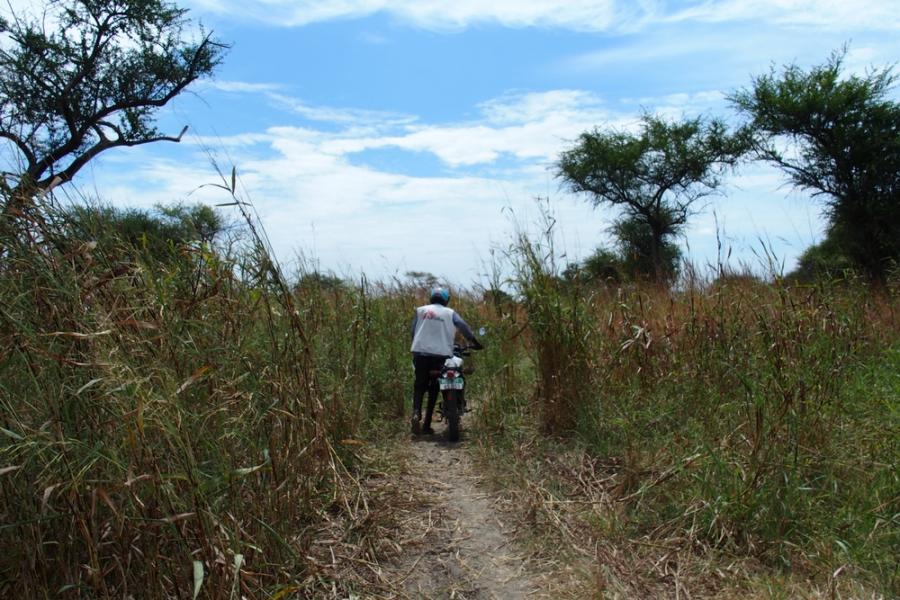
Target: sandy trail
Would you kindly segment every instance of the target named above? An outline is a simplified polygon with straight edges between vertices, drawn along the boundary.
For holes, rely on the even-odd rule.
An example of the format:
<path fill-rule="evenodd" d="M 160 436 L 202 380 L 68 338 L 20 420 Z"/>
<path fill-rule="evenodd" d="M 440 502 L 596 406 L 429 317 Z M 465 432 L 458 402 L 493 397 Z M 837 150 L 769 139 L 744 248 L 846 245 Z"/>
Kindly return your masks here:
<path fill-rule="evenodd" d="M 471 464 L 465 441 L 455 444 L 446 443 L 440 429 L 437 435 L 416 437 L 411 443 L 410 482 L 417 492 L 431 499 L 416 518 L 419 522 L 419 540 L 401 562 L 398 571 L 405 594 L 411 598 L 478 600 L 506 600 L 535 597 L 537 590 L 529 575 L 527 563 L 517 553 L 510 526 L 504 523 L 501 514 L 494 508 L 491 496 L 478 485 L 478 477 Z"/>

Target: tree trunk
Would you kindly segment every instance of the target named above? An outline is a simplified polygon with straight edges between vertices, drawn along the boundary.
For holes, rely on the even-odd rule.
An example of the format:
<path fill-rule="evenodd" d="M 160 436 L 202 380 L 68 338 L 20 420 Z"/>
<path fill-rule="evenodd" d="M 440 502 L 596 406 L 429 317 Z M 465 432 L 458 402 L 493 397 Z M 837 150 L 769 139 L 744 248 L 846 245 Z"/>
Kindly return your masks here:
<path fill-rule="evenodd" d="M 664 242 L 663 237 L 663 233 L 660 227 L 655 223 L 650 223 L 652 234 L 651 255 L 651 259 L 654 271 L 655 283 L 663 283 L 667 280 L 667 276 L 665 267 L 662 263 L 663 259 L 663 253 L 662 251 Z"/>

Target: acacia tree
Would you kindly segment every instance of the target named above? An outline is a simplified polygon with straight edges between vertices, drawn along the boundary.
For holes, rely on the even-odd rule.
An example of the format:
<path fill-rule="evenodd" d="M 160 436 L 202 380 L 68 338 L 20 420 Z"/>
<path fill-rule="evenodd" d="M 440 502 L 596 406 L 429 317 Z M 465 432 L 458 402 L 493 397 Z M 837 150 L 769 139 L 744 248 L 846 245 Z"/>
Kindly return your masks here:
<path fill-rule="evenodd" d="M 636 279 L 645 276 L 653 276 L 662 281 L 670 281 L 677 276 L 682 255 L 681 249 L 670 237 L 664 240 L 661 247 L 655 247 L 653 233 L 645 220 L 631 217 L 619 219 L 612 227 L 612 231 L 618 240 L 618 250 L 621 257 L 622 269 L 625 273 Z"/>
<path fill-rule="evenodd" d="M 716 191 L 724 169 L 735 164 L 745 150 L 743 137 L 729 134 L 723 121 L 695 118 L 673 123 L 651 115 L 643 115 L 638 133 L 597 129 L 582 134 L 574 147 L 562 153 L 558 165 L 557 174 L 572 191 L 588 193 L 588 199 L 595 207 L 604 204 L 621 208 L 623 213 L 613 230 L 624 246 L 631 246 L 632 239 L 625 239 L 622 235 L 644 232 L 651 273 L 658 281 L 666 281 L 672 274 L 671 239 L 682 231 L 698 200 Z"/>
<path fill-rule="evenodd" d="M 775 69 L 754 79 L 751 87 L 733 94 L 729 99 L 739 111 L 750 118 L 749 127 L 755 132 L 754 151 L 757 158 L 774 164 L 783 170 L 794 185 L 824 198 L 830 223 L 828 236 L 854 264 L 876 281 L 884 280 L 891 265 L 900 259 L 900 104 L 887 96 L 897 79 L 891 68 L 871 71 L 862 76 L 842 74 L 846 48 L 832 54 L 826 63 L 806 71 L 795 65 L 786 66 L 779 74 Z"/>
<path fill-rule="evenodd" d="M 186 127 L 177 135 L 165 135 L 155 127 L 155 113 L 199 78 L 210 75 L 220 62 L 226 47 L 201 29 L 193 34 L 188 29 L 187 11 L 163 0 L 62 0 L 46 3 L 41 17 L 16 15 L 0 20 L 0 31 L 6 42 L 0 45 L 0 138 L 6 139 L 19 157 L 11 162 L 14 170 L 5 172 L 1 182 L 7 197 L 4 216 L 27 204 L 37 190 L 47 188 L 54 180 L 69 181 L 88 161 L 110 148 L 136 146 L 158 141 L 180 141 Z"/>

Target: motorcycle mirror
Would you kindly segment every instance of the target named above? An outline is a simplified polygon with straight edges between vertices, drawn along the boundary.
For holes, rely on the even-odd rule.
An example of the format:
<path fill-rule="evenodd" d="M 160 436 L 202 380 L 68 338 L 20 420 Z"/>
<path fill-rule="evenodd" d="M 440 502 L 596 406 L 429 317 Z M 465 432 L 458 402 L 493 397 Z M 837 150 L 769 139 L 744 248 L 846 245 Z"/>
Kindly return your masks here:
<path fill-rule="evenodd" d="M 478 335 L 480 336 L 484 336 L 487 332 L 487 329 L 484 327 L 480 327 L 478 331 Z"/>

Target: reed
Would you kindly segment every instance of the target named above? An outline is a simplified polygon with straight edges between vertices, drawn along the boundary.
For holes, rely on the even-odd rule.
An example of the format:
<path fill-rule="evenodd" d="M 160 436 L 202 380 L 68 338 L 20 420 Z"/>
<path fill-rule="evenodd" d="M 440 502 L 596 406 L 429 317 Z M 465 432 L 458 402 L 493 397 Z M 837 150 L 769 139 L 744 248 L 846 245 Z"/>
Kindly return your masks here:
<path fill-rule="evenodd" d="M 234 199 L 247 224 L 242 237 L 222 245 L 187 243 L 163 247 L 121 237 L 101 219 L 78 226 L 50 205 L 15 230 L 4 228 L 0 258 L 0 421 L 0 595 L 23 597 L 341 597 L 390 589 L 372 565 L 396 552 L 393 508 L 409 500 L 382 475 L 376 487 L 366 477 L 395 468 L 383 442 L 402 429 L 409 396 L 409 325 L 413 307 L 424 301 L 424 291 L 404 281 L 379 282 L 322 275 L 307 262 L 292 278 L 284 277 L 247 205 Z M 742 560 L 834 590 L 837 577 L 888 596 L 900 593 L 895 551 L 900 542 L 898 461 L 900 341 L 897 286 L 874 291 L 853 278 L 807 286 L 743 276 L 687 277 L 673 289 L 635 283 L 598 285 L 562 278 L 552 240 L 517 233 L 495 276 L 481 292 L 454 289 L 454 304 L 473 326 L 487 326 L 486 349 L 473 358 L 476 413 L 470 437 L 510 499 L 511 513 L 558 553 L 567 547 L 589 566 L 576 594 L 598 594 L 603 586 L 624 596 L 661 594 L 669 571 L 648 582 L 627 564 L 645 565 L 644 575 L 670 563 L 635 549 L 659 547 L 704 562 L 697 578 Z"/>
<path fill-rule="evenodd" d="M 529 356 L 534 378 L 520 377 L 516 389 L 532 403 L 507 402 L 491 389 L 487 406 L 500 405 L 545 435 L 525 434 L 527 425 L 512 435 L 488 424 L 482 450 L 494 463 L 503 456 L 529 460 L 554 462 L 561 450 L 544 436 L 549 433 L 571 451 L 588 453 L 583 467 L 591 470 L 574 481 L 604 481 L 594 493 L 616 517 L 595 515 L 582 523 L 595 543 L 614 529 L 632 540 L 671 545 L 689 553 L 715 552 L 755 560 L 776 569 L 828 580 L 833 572 L 868 583 L 890 595 L 900 593 L 900 576 L 894 556 L 900 540 L 897 401 L 900 396 L 900 328 L 896 288 L 874 290 L 853 279 L 802 286 L 744 276 L 719 276 L 711 279 L 685 278 L 674 290 L 646 284 L 588 285 L 561 278 L 546 234 L 542 239 L 520 237 L 511 249 L 514 276 L 510 279 L 529 325 L 512 352 Z M 542 486 L 528 472 L 509 466 L 503 485 Z M 555 502 L 577 502 L 584 490 L 559 483 L 572 495 L 551 494 Z"/>
<path fill-rule="evenodd" d="M 147 245 L 122 239 L 99 222 L 75 232 L 64 214 L 48 206 L 21 231 L 4 236 L 0 272 L 0 488 L 2 495 L 0 594 L 5 597 L 267 597 L 288 591 L 313 595 L 315 589 L 346 589 L 353 581 L 334 582 L 314 559 L 324 515 L 346 515 L 357 541 L 374 534 L 381 520 L 369 507 L 355 440 L 364 431 L 378 437 L 378 415 L 398 412 L 401 380 L 391 376 L 400 355 L 394 341 L 411 300 L 397 290 L 380 289 L 363 281 L 332 288 L 314 284 L 290 289 L 254 231 L 228 248 L 199 244 L 182 245 L 161 256 Z"/>

